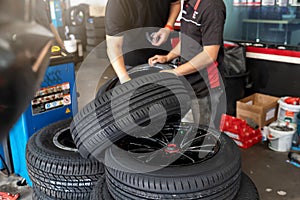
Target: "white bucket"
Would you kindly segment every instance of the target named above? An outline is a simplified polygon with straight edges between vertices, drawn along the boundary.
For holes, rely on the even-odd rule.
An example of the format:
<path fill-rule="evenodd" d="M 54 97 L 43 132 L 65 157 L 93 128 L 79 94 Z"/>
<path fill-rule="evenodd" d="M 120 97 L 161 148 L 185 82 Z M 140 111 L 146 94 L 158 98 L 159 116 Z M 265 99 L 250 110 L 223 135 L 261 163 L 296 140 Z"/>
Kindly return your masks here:
<path fill-rule="evenodd" d="M 290 125 L 287 126 L 290 128 L 292 128 L 292 131 L 280 131 L 272 128 L 270 127 L 278 125 L 280 126 L 284 126 L 287 124 L 284 122 L 275 122 L 271 124 L 270 124 L 268 128 L 269 128 L 268 140 L 270 141 L 269 146 L 269 148 L 275 151 L 282 152 L 286 152 L 290 150 L 292 143 L 293 135 L 295 134 L 296 130 L 294 126 Z"/>
<path fill-rule="evenodd" d="M 293 105 L 285 103 L 284 100 L 289 97 L 283 97 L 278 100 L 279 106 L 277 118 L 277 120 L 282 121 L 293 123 L 297 123 L 297 115 L 300 111 L 300 105 Z"/>
<path fill-rule="evenodd" d="M 64 40 L 64 44 L 65 48 L 68 53 L 73 53 L 77 51 L 77 43 L 75 39 L 70 39 L 72 40 Z"/>

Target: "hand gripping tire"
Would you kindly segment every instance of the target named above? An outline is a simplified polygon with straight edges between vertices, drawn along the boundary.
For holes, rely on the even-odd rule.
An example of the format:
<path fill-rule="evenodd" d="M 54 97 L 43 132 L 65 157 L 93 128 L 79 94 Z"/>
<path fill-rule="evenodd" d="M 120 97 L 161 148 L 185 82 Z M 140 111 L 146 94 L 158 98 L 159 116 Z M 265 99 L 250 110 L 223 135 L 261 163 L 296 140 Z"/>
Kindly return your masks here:
<path fill-rule="evenodd" d="M 167 121 L 181 118 L 181 113 L 186 113 L 190 108 L 190 98 L 181 80 L 176 76 L 170 73 L 152 73 L 136 78 L 121 85 L 116 86 L 113 90 L 108 91 L 102 95 L 97 97 L 83 108 L 74 118 L 71 124 L 71 132 L 75 143 L 82 156 L 87 158 L 94 157 L 98 159 L 102 158 L 103 150 L 124 136 L 128 133 L 132 134 L 137 133 L 142 137 L 145 128 L 151 121 L 151 125 L 164 123 L 167 116 Z M 153 132 L 157 126 L 152 126 Z"/>
<path fill-rule="evenodd" d="M 137 77 L 152 73 L 157 73 L 162 70 L 166 70 L 173 69 L 170 65 L 166 64 L 158 64 L 154 66 L 151 66 L 147 64 L 142 64 L 144 65 L 139 65 L 134 67 L 128 66 L 127 67 L 128 72 L 129 76 L 133 78 L 137 78 Z M 112 89 L 116 86 L 120 84 L 119 79 L 117 76 L 115 76 L 109 80 L 102 85 L 99 89 L 96 95 L 98 97 L 102 95 L 106 92 Z"/>
<path fill-rule="evenodd" d="M 63 120 L 50 125 L 42 129 L 31 137 L 27 143 L 26 154 L 27 166 L 29 175 L 34 185 L 46 195 L 53 198 L 75 200 L 79 200 L 88 199 L 93 186 L 104 172 L 103 164 L 98 162 L 97 160 L 82 158 L 78 152 L 74 144 L 69 130 L 69 126 L 71 119 Z"/>
<path fill-rule="evenodd" d="M 123 150 L 114 145 L 108 148 L 105 155 L 106 177 L 106 181 L 109 190 L 113 198 L 117 200 L 138 199 L 148 200 L 149 199 L 192 199 L 215 200 L 233 200 L 240 188 L 241 168 L 241 162 L 239 150 L 232 140 L 222 133 L 219 138 L 219 149 L 214 155 L 197 163 L 184 163 L 172 166 L 167 166 L 151 171 L 153 166 L 148 163 L 142 162 L 136 158 L 142 158 L 142 156 L 133 157 L 128 150 Z M 149 149 L 154 147 L 144 141 L 141 145 L 146 143 Z M 213 130 L 209 130 L 211 134 L 219 134 Z M 184 155 L 186 156 L 190 155 L 190 151 Z M 146 158 L 153 159 L 152 155 Z M 146 151 L 144 145 L 142 152 Z M 191 151 L 198 147 L 192 147 Z M 199 127 L 203 130 L 208 129 Z M 159 156 L 158 152 L 155 156 Z M 165 159 L 168 156 L 164 155 Z M 133 141 L 132 143 L 138 143 Z"/>

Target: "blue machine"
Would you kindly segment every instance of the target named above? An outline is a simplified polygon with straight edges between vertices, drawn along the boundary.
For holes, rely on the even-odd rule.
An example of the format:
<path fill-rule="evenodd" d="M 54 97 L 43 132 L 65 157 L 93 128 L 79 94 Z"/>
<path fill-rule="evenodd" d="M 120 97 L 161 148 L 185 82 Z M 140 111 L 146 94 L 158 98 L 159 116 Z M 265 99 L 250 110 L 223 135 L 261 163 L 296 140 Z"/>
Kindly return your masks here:
<path fill-rule="evenodd" d="M 0 154 L 4 160 L 4 154 L 2 145 L 0 145 Z M 4 165 L 0 159 L 0 170 L 4 169 Z"/>
<path fill-rule="evenodd" d="M 53 24 L 56 28 L 61 27 L 63 26 L 62 13 L 62 9 L 60 3 L 61 3 L 60 0 L 50 0 L 49 3 L 50 7 L 51 19 Z"/>
<path fill-rule="evenodd" d="M 74 62 L 68 62 L 70 63 L 59 64 L 48 67 L 40 90 L 36 94 L 35 98 L 31 101 L 30 105 L 23 114 L 10 132 L 10 141 L 13 164 L 14 169 L 14 173 L 19 175 L 26 179 L 27 182 L 31 185 L 26 166 L 26 145 L 28 140 L 35 132 L 48 125 L 54 122 L 71 117 L 77 113 L 78 109 L 76 88 L 75 79 Z"/>

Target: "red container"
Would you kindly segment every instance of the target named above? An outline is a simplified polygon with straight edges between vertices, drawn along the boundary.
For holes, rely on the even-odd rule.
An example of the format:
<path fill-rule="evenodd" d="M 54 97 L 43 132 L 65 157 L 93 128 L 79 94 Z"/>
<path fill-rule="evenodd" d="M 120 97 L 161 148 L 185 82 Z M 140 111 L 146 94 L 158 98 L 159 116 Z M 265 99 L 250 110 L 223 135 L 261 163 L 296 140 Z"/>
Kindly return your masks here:
<path fill-rule="evenodd" d="M 261 141 L 262 139 L 262 135 L 260 129 L 254 129 L 247 124 L 246 121 L 235 117 L 224 114 L 223 113 L 220 125 L 220 131 L 225 133 L 226 134 L 235 141 L 238 146 L 242 148 L 248 148 Z"/>

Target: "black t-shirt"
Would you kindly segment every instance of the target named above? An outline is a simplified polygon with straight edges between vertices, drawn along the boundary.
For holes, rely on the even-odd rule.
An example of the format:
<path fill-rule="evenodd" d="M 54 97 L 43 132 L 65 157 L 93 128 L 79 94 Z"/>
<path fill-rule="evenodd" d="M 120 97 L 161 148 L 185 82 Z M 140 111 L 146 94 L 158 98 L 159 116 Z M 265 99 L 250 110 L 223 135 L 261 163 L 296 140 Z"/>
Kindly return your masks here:
<path fill-rule="evenodd" d="M 48 3 L 43 0 L 36 0 L 35 11 L 35 21 L 39 24 L 43 26 L 49 30 L 50 30 L 50 25 L 51 21 L 50 10 L 48 4 Z"/>
<path fill-rule="evenodd" d="M 146 38 L 146 34 L 155 32 L 166 25 L 169 16 L 170 4 L 179 0 L 108 0 L 106 8 L 105 20 L 106 34 L 112 36 L 124 35 L 123 49 L 125 64 L 128 65 L 135 66 L 141 64 L 147 63 L 148 59 L 156 54 L 167 54 L 171 47 L 171 43 L 168 42 L 159 47 L 154 47 Z"/>
<path fill-rule="evenodd" d="M 182 62 L 185 62 L 191 59 L 201 52 L 203 51 L 203 46 L 215 45 L 219 45 L 221 46 L 217 60 L 219 72 L 222 74 L 222 64 L 224 55 L 223 44 L 223 33 L 226 15 L 226 9 L 223 0 L 189 0 L 184 2 L 182 17 L 181 22 L 181 52 Z M 216 72 L 218 71 L 212 66 L 205 69 L 190 75 L 186 76 L 193 88 L 197 96 L 200 97 L 206 96 L 208 94 L 208 90 L 207 86 L 213 88 L 218 86 L 217 81 L 221 79 Z"/>

